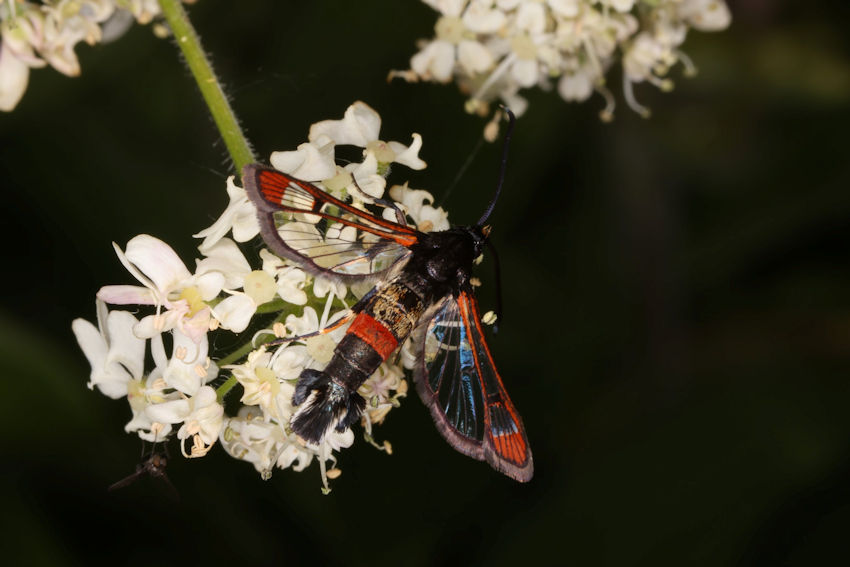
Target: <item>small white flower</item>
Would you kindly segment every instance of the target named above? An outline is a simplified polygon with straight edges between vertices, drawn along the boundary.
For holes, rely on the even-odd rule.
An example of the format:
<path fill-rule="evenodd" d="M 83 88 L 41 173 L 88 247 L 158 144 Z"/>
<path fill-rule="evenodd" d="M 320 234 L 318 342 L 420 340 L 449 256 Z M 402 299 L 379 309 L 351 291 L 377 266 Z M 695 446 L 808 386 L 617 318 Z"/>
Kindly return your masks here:
<path fill-rule="evenodd" d="M 366 152 L 372 152 L 376 160 L 381 164 L 398 163 L 416 170 L 422 169 L 427 165 L 417 155 L 423 143 L 420 134 L 413 134 L 413 142 L 409 147 L 395 141 L 385 142 L 379 139 L 381 120 L 380 115 L 365 103 L 358 101 L 348 107 L 342 120 L 327 120 L 311 125 L 309 136 L 310 141 L 321 140 L 323 135 L 332 140 L 338 145 L 352 145 L 363 147 Z"/>
<path fill-rule="evenodd" d="M 265 420 L 261 409 L 256 406 L 243 406 L 239 411 L 236 417 L 226 419 L 220 437 L 221 444 L 231 456 L 252 463 L 258 472 L 268 473 L 276 463 L 279 454 L 289 443 L 286 434 L 280 425 Z M 303 467 L 294 469 L 300 470 L 307 466 L 312 455 L 310 455 Z"/>
<path fill-rule="evenodd" d="M 241 401 L 248 406 L 257 405 L 262 409 L 264 415 L 281 423 L 288 423 L 288 418 L 293 414 L 290 403 L 295 387 L 279 378 L 270 366 L 272 355 L 261 348 L 249 354 L 247 361 L 241 365 L 231 367 L 234 376 L 242 386 L 244 391 Z M 284 351 L 291 350 L 285 347 Z"/>
<path fill-rule="evenodd" d="M 176 436 L 182 441 L 181 448 L 185 457 L 195 457 L 205 455 L 219 436 L 222 429 L 224 408 L 218 403 L 215 390 L 208 386 L 204 386 L 193 397 L 166 402 L 152 406 L 147 409 L 147 414 L 158 422 L 172 424 L 183 423 Z M 185 439 L 193 438 L 191 453 L 187 454 L 185 450 Z"/>
<path fill-rule="evenodd" d="M 198 343 L 192 338 L 185 335 L 178 329 L 173 329 L 171 333 L 173 338 L 173 349 L 172 356 L 163 373 L 163 379 L 168 386 L 188 395 L 196 395 L 203 385 L 215 378 L 217 374 L 217 366 L 207 358 L 208 344 L 206 334 Z"/>
<path fill-rule="evenodd" d="M 299 268 L 293 266 L 287 265 L 286 261 L 273 254 L 266 249 L 261 249 L 259 255 L 263 262 L 263 271 L 271 275 L 276 278 L 277 288 L 277 293 L 284 301 L 297 305 L 302 305 L 306 304 L 308 299 L 304 289 L 308 278 L 306 273 Z"/>
<path fill-rule="evenodd" d="M 727 28 L 731 22 L 731 14 L 724 0 L 682 0 L 681 4 L 678 9 L 680 15 L 688 24 L 701 31 L 719 31 Z"/>
<path fill-rule="evenodd" d="M 480 4 L 470 7 L 461 18 L 465 2 L 453 2 L 429 3 L 443 14 L 434 27 L 436 39 L 423 47 L 411 60 L 411 68 L 421 76 L 442 82 L 451 80 L 456 62 L 469 75 L 475 75 L 485 72 L 493 66 L 494 60 L 492 55 L 485 46 L 476 40 L 476 33 L 492 33 L 499 29 L 504 22 L 504 14 L 496 10 L 491 10 Z"/>
<path fill-rule="evenodd" d="M 116 311 L 108 312 L 104 303 L 98 300 L 97 305 L 98 328 L 83 319 L 75 319 L 72 324 L 72 329 L 82 350 L 92 367 L 89 388 L 97 387 L 104 395 L 116 399 L 127 395 L 129 380 L 139 380 L 143 376 L 146 340 L 134 336 L 133 329 L 139 321 L 130 313 L 125 311 Z"/>
<path fill-rule="evenodd" d="M 319 136 L 309 142 L 300 144 L 296 151 L 277 151 L 272 153 L 270 160 L 272 166 L 299 179 L 315 182 L 330 178 L 336 175 L 336 166 L 334 152 L 334 140 L 326 136 Z"/>
<path fill-rule="evenodd" d="M 236 242 L 247 242 L 259 234 L 259 225 L 257 219 L 256 207 L 250 201 L 244 189 L 235 185 L 233 175 L 227 178 L 227 193 L 229 197 L 229 203 L 225 210 L 216 222 L 208 228 L 192 236 L 205 239 L 198 248 L 204 255 L 222 238 L 231 231 Z"/>
<path fill-rule="evenodd" d="M 304 367 L 324 367 L 332 358 L 335 348 L 346 332 L 346 325 L 329 332 L 308 338 L 304 341 L 309 355 L 312 361 Z M 314 333 L 332 324 L 347 314 L 347 310 L 340 311 L 330 317 L 325 324 L 320 325 L 321 321 L 313 308 L 305 307 L 301 318 L 293 315 L 288 315 L 285 322 L 286 327 L 295 337 Z"/>
<path fill-rule="evenodd" d="M 575 71 L 570 73 L 566 73 L 559 79 L 558 86 L 558 91 L 561 97 L 567 101 L 583 101 L 589 98 L 593 92 L 594 86 L 598 79 L 597 70 L 591 65 L 586 64 L 580 67 Z"/>
<path fill-rule="evenodd" d="M 447 230 L 450 226 L 448 219 L 448 213 L 442 208 L 436 208 L 432 206 L 434 199 L 428 191 L 409 189 L 406 184 L 393 186 L 390 190 L 390 195 L 399 205 L 405 213 L 411 217 L 416 224 L 418 230 L 426 232 Z M 386 219 L 395 221 L 395 213 L 390 209 L 385 209 L 383 214 Z"/>

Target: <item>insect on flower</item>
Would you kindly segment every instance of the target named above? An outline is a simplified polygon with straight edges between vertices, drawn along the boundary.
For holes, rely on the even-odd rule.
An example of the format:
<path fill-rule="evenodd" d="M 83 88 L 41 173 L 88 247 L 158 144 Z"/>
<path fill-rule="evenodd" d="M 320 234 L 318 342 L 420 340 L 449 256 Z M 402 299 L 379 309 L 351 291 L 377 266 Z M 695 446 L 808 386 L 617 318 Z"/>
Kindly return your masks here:
<path fill-rule="evenodd" d="M 109 486 L 107 490 L 112 491 L 126 487 L 146 475 L 152 478 L 159 478 L 167 485 L 170 492 L 175 498 L 179 498 L 176 489 L 171 482 L 167 475 L 166 470 L 168 456 L 165 450 L 160 451 L 154 446 L 150 453 L 145 454 L 141 463 L 137 464 L 136 469 L 133 473 Z"/>
<path fill-rule="evenodd" d="M 532 478 L 533 461 L 521 418 L 508 396 L 484 338 L 478 306 L 471 281 L 472 265 L 487 243 L 491 228 L 485 224 L 492 212 L 501 190 L 509 138 L 515 119 L 508 110 L 511 125 L 505 139 L 499 183 L 490 204 L 476 224 L 427 233 L 408 226 L 404 215 L 392 202 L 376 199 L 374 203 L 394 210 L 397 222 L 386 220 L 336 198 L 312 184 L 262 165 L 252 164 L 243 168 L 243 181 L 248 195 L 257 207 L 261 233 L 267 245 L 280 256 L 298 263 L 305 271 L 347 284 L 370 282 L 375 286 L 353 306 L 347 315 L 330 326 L 308 336 L 322 334 L 351 323 L 324 370 L 306 369 L 299 376 L 292 402 L 298 408 L 291 421 L 291 428 L 306 441 L 319 444 L 332 426 L 342 433 L 359 420 L 367 402 L 356 390 L 411 336 L 417 353 L 413 377 L 421 399 L 428 406 L 439 431 L 456 450 L 478 460 L 485 460 L 495 469 L 523 483 Z"/>

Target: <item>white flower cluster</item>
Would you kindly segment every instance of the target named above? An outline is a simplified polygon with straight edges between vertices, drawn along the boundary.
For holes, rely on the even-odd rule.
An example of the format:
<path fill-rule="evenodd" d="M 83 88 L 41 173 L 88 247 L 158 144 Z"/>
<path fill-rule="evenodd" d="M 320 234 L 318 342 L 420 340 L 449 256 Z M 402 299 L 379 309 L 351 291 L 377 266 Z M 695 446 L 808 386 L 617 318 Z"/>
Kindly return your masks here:
<path fill-rule="evenodd" d="M 28 84 L 30 68 L 40 68 L 49 64 L 59 72 L 71 77 L 80 75 L 80 65 L 74 49 L 79 42 L 84 41 L 90 45 L 112 40 L 123 34 L 134 20 L 145 25 L 161 13 L 157 0 L 47 0 L 38 3 L 16 0 L 0 0 L 0 79 L 0 111 L 12 111 L 22 97 Z M 183 0 L 189 4 L 195 0 Z"/>
<path fill-rule="evenodd" d="M 326 461 L 336 462 L 332 452 L 353 444 L 353 432 L 330 432 L 320 445 L 309 445 L 290 430 L 294 384 L 304 368 L 324 368 L 347 327 L 303 340 L 256 345 L 277 338 L 293 339 L 317 331 L 345 315 L 347 306 L 367 292 L 306 274 L 301 268 L 263 249 L 254 260 L 260 269 L 253 269 L 236 242 L 249 242 L 259 233 L 256 212 L 246 193 L 229 178 L 226 186 L 231 202 L 214 225 L 194 236 L 203 238 L 193 274 L 167 244 L 149 235 L 134 236 L 123 250 L 115 246 L 120 261 L 142 285 L 110 285 L 97 292 L 97 326 L 81 318 L 73 321 L 73 331 L 92 368 L 89 386 L 112 398 L 127 398 L 133 416 L 124 428 L 149 442 L 162 441 L 175 430 L 185 457 L 203 457 L 219 438 L 230 455 L 250 462 L 266 477 L 274 467 L 303 470 L 316 456 L 325 482 L 339 474 L 338 468 L 327 470 Z M 423 140 L 415 133 L 411 146 L 379 140 L 380 115 L 359 101 L 348 108 L 342 120 L 328 120 L 312 125 L 308 141 L 293 151 L 275 152 L 270 161 L 280 170 L 342 196 L 350 194 L 357 206 L 384 195 L 389 164 L 398 163 L 419 170 L 426 166 L 417 156 Z M 367 440 L 378 446 L 371 437 L 371 426 L 381 421 L 408 389 L 400 365 L 388 361 L 358 391 L 368 402 L 363 421 Z M 446 211 L 432 207 L 433 196 L 424 191 L 410 189 L 405 185 L 392 187 L 389 194 L 421 230 L 442 230 L 449 227 Z M 214 334 L 244 332 L 252 324 L 266 327 L 214 362 L 209 345 L 240 343 L 237 338 L 217 339 Z M 363 146 L 363 161 L 340 167 L 335 161 L 336 145 Z M 222 398 L 237 384 L 242 387 L 241 408 L 232 416 L 226 416 Z M 150 313 L 137 320 L 138 306 L 149 306 Z M 133 305 L 132 312 L 106 307 L 110 305 Z M 170 343 L 171 356 L 166 355 L 166 343 Z"/>
<path fill-rule="evenodd" d="M 390 73 L 411 81 L 426 80 L 446 83 L 454 79 L 469 97 L 467 110 L 487 114 L 489 101 L 500 99 L 518 115 L 525 111 L 528 102 L 518 93 L 522 89 L 537 86 L 548 91 L 553 80 L 557 80 L 557 91 L 566 101 L 585 101 L 596 91 L 605 97 L 607 105 L 600 115 L 606 120 L 613 118 L 614 98 L 605 85 L 606 72 L 618 58 L 622 60 L 624 97 L 630 107 L 646 117 L 649 111 L 635 100 L 632 84 L 647 81 L 664 90 L 670 90 L 674 83 L 666 76 L 671 67 L 681 61 L 689 75 L 696 71 L 690 60 L 680 49 L 690 27 L 702 31 L 719 31 L 729 26 L 731 15 L 724 0 L 422 0 L 440 13 L 435 28 L 435 39 L 422 43 L 420 51 L 411 58 L 410 70 Z"/>

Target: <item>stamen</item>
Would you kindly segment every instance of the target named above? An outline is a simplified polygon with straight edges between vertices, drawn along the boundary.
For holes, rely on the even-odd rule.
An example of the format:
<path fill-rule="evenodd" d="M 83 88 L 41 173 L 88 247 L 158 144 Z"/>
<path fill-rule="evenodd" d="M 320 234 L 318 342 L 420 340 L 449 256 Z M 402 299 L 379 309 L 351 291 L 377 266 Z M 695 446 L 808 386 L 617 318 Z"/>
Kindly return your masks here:
<path fill-rule="evenodd" d="M 609 89 L 603 84 L 598 84 L 593 88 L 606 100 L 606 105 L 604 109 L 599 112 L 599 117 L 602 122 L 608 123 L 612 121 L 614 117 L 614 113 L 616 106 L 616 102 L 615 98 Z"/>
<path fill-rule="evenodd" d="M 689 78 L 695 77 L 699 73 L 698 69 L 695 65 L 690 57 L 682 50 L 676 49 L 674 53 L 678 59 L 682 63 L 685 68 L 684 71 L 684 75 Z"/>
<path fill-rule="evenodd" d="M 625 72 L 623 72 L 623 90 L 625 99 L 629 107 L 643 118 L 648 119 L 651 115 L 650 109 L 638 103 L 635 98 L 632 86 L 632 83 Z"/>
<path fill-rule="evenodd" d="M 649 82 L 659 88 L 663 92 L 668 92 L 672 91 L 674 87 L 674 83 L 671 79 L 667 78 L 663 79 L 654 75 L 650 74 L 647 78 Z"/>
<path fill-rule="evenodd" d="M 334 468 L 327 471 L 327 478 L 333 480 L 339 477 L 342 473 L 341 469 L 337 468 Z"/>

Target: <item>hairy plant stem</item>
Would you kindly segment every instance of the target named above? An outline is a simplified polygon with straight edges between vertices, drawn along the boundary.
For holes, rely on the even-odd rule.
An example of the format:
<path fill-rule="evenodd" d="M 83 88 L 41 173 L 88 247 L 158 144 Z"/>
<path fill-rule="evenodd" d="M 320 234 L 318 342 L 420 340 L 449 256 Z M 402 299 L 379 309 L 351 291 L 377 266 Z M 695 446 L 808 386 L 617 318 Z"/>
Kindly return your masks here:
<path fill-rule="evenodd" d="M 158 0 L 163 13 L 171 29 L 175 39 L 198 86 L 227 148 L 236 170 L 240 172 L 245 165 L 256 161 L 251 148 L 226 97 L 209 61 L 206 57 L 197 34 L 190 22 L 180 0 Z"/>

